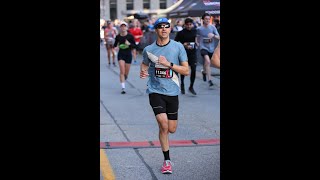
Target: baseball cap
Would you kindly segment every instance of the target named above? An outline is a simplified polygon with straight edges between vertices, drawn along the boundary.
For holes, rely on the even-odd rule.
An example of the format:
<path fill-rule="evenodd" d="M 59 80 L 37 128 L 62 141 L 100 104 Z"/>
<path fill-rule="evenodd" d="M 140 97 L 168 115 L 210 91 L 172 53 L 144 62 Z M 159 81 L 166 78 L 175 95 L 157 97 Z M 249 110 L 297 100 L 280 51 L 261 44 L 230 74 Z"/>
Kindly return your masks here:
<path fill-rule="evenodd" d="M 158 18 L 154 24 L 154 28 L 156 28 L 157 25 L 161 23 L 163 23 L 170 24 L 167 18 L 159 18 L 159 20 Z"/>
<path fill-rule="evenodd" d="M 123 22 L 120 23 L 120 26 L 123 25 L 129 26 L 128 25 L 127 23 L 123 21 Z"/>

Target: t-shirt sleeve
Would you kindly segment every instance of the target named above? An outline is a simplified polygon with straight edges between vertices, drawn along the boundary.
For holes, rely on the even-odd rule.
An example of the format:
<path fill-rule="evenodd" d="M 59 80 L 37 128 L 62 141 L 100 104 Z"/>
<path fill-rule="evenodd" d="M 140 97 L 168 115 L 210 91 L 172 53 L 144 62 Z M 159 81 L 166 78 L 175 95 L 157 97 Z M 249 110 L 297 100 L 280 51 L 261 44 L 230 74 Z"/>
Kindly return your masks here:
<path fill-rule="evenodd" d="M 143 57 L 143 64 L 147 65 L 148 66 L 150 62 L 150 61 L 147 54 L 146 48 L 144 48 L 142 53 Z"/>
<path fill-rule="evenodd" d="M 135 48 L 136 46 L 135 41 L 133 35 L 130 34 L 128 37 L 128 41 L 130 42 L 130 46 Z"/>
<path fill-rule="evenodd" d="M 187 54 L 185 49 L 181 43 L 178 44 L 179 50 L 179 61 L 182 62 L 186 62 L 188 59 Z"/>
<path fill-rule="evenodd" d="M 215 26 L 211 26 L 213 27 L 213 34 L 220 36 L 219 35 L 219 34 L 216 27 Z"/>

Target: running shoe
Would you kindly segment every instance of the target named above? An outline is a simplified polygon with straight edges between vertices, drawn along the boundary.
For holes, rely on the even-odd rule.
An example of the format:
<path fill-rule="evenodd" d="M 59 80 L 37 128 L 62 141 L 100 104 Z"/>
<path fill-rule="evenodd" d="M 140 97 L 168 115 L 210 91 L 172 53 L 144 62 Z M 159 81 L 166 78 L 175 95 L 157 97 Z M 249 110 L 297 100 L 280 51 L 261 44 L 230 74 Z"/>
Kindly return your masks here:
<path fill-rule="evenodd" d="M 162 174 L 172 174 L 172 162 L 169 160 L 165 160 L 161 169 Z"/>
<path fill-rule="evenodd" d="M 214 85 L 210 79 L 209 82 L 209 87 L 212 87 Z"/>
<path fill-rule="evenodd" d="M 201 70 L 203 77 L 203 81 L 206 81 L 206 72 L 205 74 L 204 70 Z"/>
<path fill-rule="evenodd" d="M 114 67 L 117 67 L 115 63 L 113 63 Z"/>
<path fill-rule="evenodd" d="M 197 95 L 198 94 L 194 91 L 193 87 L 189 87 L 189 92 L 193 94 L 193 95 Z"/>
<path fill-rule="evenodd" d="M 125 93 L 124 88 L 122 88 L 121 94 L 125 94 L 126 92 Z"/>
<path fill-rule="evenodd" d="M 183 85 L 181 85 L 181 93 L 184 94 L 185 94 L 185 89 Z"/>

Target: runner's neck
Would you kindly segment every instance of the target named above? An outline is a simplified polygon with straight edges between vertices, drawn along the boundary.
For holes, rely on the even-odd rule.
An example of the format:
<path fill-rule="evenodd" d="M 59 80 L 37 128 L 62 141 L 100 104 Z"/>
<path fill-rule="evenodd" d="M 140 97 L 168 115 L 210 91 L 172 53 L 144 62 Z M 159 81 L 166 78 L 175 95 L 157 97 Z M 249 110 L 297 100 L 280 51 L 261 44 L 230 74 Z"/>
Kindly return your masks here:
<path fill-rule="evenodd" d="M 170 40 L 169 38 L 164 39 L 158 38 L 156 42 L 157 45 L 160 46 L 167 46 L 165 45 L 169 44 Z"/>
<path fill-rule="evenodd" d="M 122 36 L 126 36 L 127 35 L 127 31 L 123 32 L 121 32 L 120 35 Z"/>

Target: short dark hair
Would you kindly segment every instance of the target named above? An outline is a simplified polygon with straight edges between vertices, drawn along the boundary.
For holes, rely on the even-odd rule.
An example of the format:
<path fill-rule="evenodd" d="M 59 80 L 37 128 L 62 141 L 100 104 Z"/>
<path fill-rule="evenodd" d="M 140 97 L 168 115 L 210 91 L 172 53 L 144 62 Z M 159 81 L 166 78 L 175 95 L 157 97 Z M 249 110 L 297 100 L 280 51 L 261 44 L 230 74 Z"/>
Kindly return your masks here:
<path fill-rule="evenodd" d="M 189 23 L 193 23 L 193 19 L 190 18 L 186 18 L 185 20 L 185 24 Z"/>
<path fill-rule="evenodd" d="M 203 19 L 207 16 L 211 16 L 209 15 L 211 14 L 205 13 L 202 15 L 202 19 Z"/>

